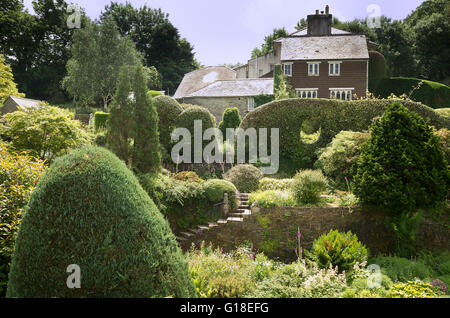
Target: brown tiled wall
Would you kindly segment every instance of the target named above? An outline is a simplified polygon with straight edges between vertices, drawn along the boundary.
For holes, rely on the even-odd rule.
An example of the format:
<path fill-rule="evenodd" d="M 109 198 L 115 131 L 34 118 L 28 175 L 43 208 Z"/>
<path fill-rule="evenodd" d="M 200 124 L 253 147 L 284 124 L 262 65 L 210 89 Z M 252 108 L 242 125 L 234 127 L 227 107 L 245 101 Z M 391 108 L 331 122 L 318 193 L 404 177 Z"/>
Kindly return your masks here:
<path fill-rule="evenodd" d="M 308 64 L 305 62 L 294 62 L 293 67 L 293 73 L 292 77 L 288 77 L 293 88 L 318 88 L 318 98 L 330 98 L 330 93 L 329 88 L 355 88 L 353 94 L 357 93 L 358 97 L 366 96 L 367 84 L 367 61 L 343 61 L 341 64 L 341 76 L 329 76 L 329 66 L 328 61 L 321 61 L 319 76 L 308 76 Z"/>

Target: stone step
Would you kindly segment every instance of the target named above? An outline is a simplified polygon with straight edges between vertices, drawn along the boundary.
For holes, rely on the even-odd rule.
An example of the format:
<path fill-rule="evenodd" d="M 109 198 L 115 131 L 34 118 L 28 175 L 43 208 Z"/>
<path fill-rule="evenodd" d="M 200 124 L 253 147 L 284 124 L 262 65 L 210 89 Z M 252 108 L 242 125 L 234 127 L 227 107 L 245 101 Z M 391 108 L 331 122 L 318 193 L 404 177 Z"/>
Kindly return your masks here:
<path fill-rule="evenodd" d="M 227 222 L 227 220 L 221 219 L 216 222 L 220 225 L 221 224 L 226 224 Z"/>
<path fill-rule="evenodd" d="M 198 229 L 204 231 L 206 231 L 210 229 L 210 227 L 206 226 L 198 226 Z"/>
<path fill-rule="evenodd" d="M 180 237 L 176 237 L 176 240 L 180 242 L 182 241 L 186 241 L 186 238 Z"/>
<path fill-rule="evenodd" d="M 245 213 L 232 213 L 228 216 L 230 217 L 237 218 L 242 218 L 246 216 Z"/>
<path fill-rule="evenodd" d="M 238 210 L 244 210 L 249 208 L 249 206 L 247 205 L 240 205 L 239 207 L 238 205 Z"/>
<path fill-rule="evenodd" d="M 199 229 L 189 229 L 188 232 L 194 234 L 195 235 L 199 234 Z"/>
<path fill-rule="evenodd" d="M 183 236 L 188 238 L 194 236 L 194 234 L 189 232 L 182 232 L 179 234 L 183 235 Z"/>
<path fill-rule="evenodd" d="M 209 228 L 219 227 L 217 226 L 220 226 L 216 223 L 210 223 L 208 224 Z"/>
<path fill-rule="evenodd" d="M 232 222 L 243 222 L 244 220 L 243 218 L 237 217 L 229 217 L 227 220 L 227 221 Z"/>

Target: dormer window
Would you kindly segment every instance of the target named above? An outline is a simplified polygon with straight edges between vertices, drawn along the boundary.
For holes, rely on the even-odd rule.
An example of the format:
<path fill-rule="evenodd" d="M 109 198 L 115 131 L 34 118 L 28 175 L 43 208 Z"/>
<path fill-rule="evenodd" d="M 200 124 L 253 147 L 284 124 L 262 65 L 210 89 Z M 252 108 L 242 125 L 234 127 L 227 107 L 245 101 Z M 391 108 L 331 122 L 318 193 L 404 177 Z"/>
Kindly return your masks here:
<path fill-rule="evenodd" d="M 340 64 L 343 62 L 334 61 L 333 62 L 329 62 L 329 76 L 340 76 L 340 68 L 341 70 Z"/>
<path fill-rule="evenodd" d="M 320 74 L 320 62 L 308 62 L 308 76 L 319 76 Z"/>
<path fill-rule="evenodd" d="M 283 66 L 284 74 L 287 76 L 292 76 L 292 64 L 294 63 L 284 63 Z"/>

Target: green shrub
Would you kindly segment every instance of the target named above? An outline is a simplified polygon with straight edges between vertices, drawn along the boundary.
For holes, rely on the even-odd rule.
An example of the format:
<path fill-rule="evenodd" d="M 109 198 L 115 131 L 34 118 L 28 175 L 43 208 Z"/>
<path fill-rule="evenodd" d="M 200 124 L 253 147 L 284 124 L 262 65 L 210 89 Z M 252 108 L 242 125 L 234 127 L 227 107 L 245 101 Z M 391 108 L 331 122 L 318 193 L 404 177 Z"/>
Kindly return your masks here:
<path fill-rule="evenodd" d="M 450 104 L 450 88 L 446 85 L 436 82 L 414 78 L 397 77 L 382 79 L 374 93 L 377 96 L 385 98 L 392 94 L 399 96 L 405 94 L 415 101 L 420 102 L 432 108 L 439 108 L 448 107 Z"/>
<path fill-rule="evenodd" d="M 106 137 L 107 131 L 105 130 L 100 130 L 95 133 L 94 141 L 95 145 L 103 147 L 106 145 L 107 141 Z"/>
<path fill-rule="evenodd" d="M 215 179 L 211 179 L 202 184 L 205 191 L 206 198 L 211 202 L 217 203 L 223 201 L 225 192 L 228 196 L 229 206 L 232 211 L 237 207 L 236 197 L 236 193 L 237 189 L 232 183 L 225 180 Z"/>
<path fill-rule="evenodd" d="M 149 97 L 154 98 L 160 96 L 166 96 L 164 95 L 159 91 L 151 90 L 150 89 L 147 93 Z"/>
<path fill-rule="evenodd" d="M 362 263 L 367 261 L 369 252 L 367 248 L 359 241 L 356 235 L 351 233 L 350 231 L 346 233 L 341 233 L 336 230 L 332 230 L 328 233 L 322 235 L 313 242 L 313 246 L 310 252 L 307 253 L 309 259 L 315 261 L 320 268 L 328 268 L 330 265 L 338 267 L 340 271 L 347 271 L 353 268 L 356 263 Z"/>
<path fill-rule="evenodd" d="M 256 108 L 263 105 L 273 101 L 275 100 L 275 96 L 273 95 L 272 95 L 261 94 L 254 97 L 255 107 Z"/>
<path fill-rule="evenodd" d="M 266 178 L 263 178 L 259 181 L 258 190 L 262 191 L 273 190 L 289 190 L 293 181 L 293 179 L 278 179 L 270 178 L 264 177 Z"/>
<path fill-rule="evenodd" d="M 383 116 L 375 122 L 371 128 L 371 137 L 362 147 L 360 156 L 356 164 L 357 170 L 354 180 L 354 191 L 363 203 L 373 205 L 391 208 L 396 212 L 403 211 L 418 207 L 425 207 L 441 201 L 445 200 L 449 186 L 449 174 L 439 140 L 421 117 L 411 112 L 399 103 L 390 104 Z"/>
<path fill-rule="evenodd" d="M 391 280 L 395 282 L 406 282 L 410 280 L 419 279 L 424 279 L 429 278 L 433 276 L 433 270 L 423 262 L 419 260 L 410 260 L 405 258 L 397 257 L 379 256 L 371 260 L 371 263 L 379 265 L 382 273 L 390 277 Z"/>
<path fill-rule="evenodd" d="M 244 129 L 251 128 L 267 128 L 269 132 L 271 128 L 279 128 L 280 169 L 289 169 L 289 174 L 302 169 L 311 168 L 317 157 L 317 150 L 326 147 L 340 131 L 367 131 L 375 117 L 380 117 L 385 111 L 385 107 L 393 100 L 364 100 L 346 101 L 317 99 L 313 100 L 299 99 L 290 99 L 288 100 L 275 101 L 262 106 L 247 114 L 243 120 L 240 127 Z M 450 128 L 450 121 L 438 115 L 434 110 L 419 103 L 408 101 L 398 101 L 410 110 L 417 113 L 425 119 L 430 119 L 430 124 L 438 129 L 445 128 Z M 315 131 L 320 129 L 320 136 L 316 142 L 311 144 L 305 143 L 300 137 L 304 121 L 314 123 Z"/>
<path fill-rule="evenodd" d="M 0 298 L 6 293 L 6 287 L 10 265 L 14 248 L 15 241 L 24 210 L 25 205 L 27 204 L 30 196 L 40 176 L 46 169 L 45 163 L 26 154 L 16 154 L 7 151 L 4 145 L 0 145 Z"/>
<path fill-rule="evenodd" d="M 320 202 L 320 193 L 327 190 L 327 180 L 320 170 L 304 170 L 297 173 L 293 180 L 291 187 L 293 193 L 296 200 L 298 204 L 314 204 Z"/>
<path fill-rule="evenodd" d="M 18 234 L 8 285 L 7 297 L 137 297 L 141 298 L 160 297 L 186 297 L 195 296 L 195 290 L 181 252 L 167 222 L 142 188 L 134 176 L 118 158 L 104 148 L 84 147 L 56 160 L 39 182 L 32 195 Z M 81 289 L 67 289 L 66 282 L 68 275 L 66 269 L 69 264 L 78 264 L 81 270 Z"/>
<path fill-rule="evenodd" d="M 402 283 L 394 284 L 390 294 L 392 298 L 434 298 L 438 296 L 433 290 L 433 286 L 431 284 L 427 283 L 418 280 L 416 281 L 409 281 L 406 283 Z"/>
<path fill-rule="evenodd" d="M 224 175 L 224 179 L 231 182 L 235 185 L 239 192 L 244 193 L 249 193 L 258 189 L 258 185 L 259 181 L 263 176 L 261 171 L 253 165 L 242 164 L 236 166 L 231 169 Z"/>
<path fill-rule="evenodd" d="M 386 61 L 383 55 L 376 51 L 369 51 L 369 91 L 373 93 L 377 91 L 378 86 L 379 86 L 381 81 L 386 77 Z"/>
<path fill-rule="evenodd" d="M 436 133 L 434 134 L 440 138 L 440 142 L 447 164 L 450 164 L 450 130 L 445 128 L 443 128 L 435 132 Z"/>
<path fill-rule="evenodd" d="M 109 118 L 110 115 L 111 114 L 99 111 L 94 113 L 94 123 L 95 131 L 97 131 L 101 129 L 106 129 L 107 127 L 107 122 Z"/>
<path fill-rule="evenodd" d="M 220 122 L 218 127 L 221 131 L 225 139 L 226 135 L 226 130 L 227 128 L 231 128 L 235 129 L 238 128 L 241 123 L 242 120 L 239 111 L 239 109 L 235 107 L 231 108 L 226 108 L 223 114 L 222 121 Z"/>
<path fill-rule="evenodd" d="M 163 147 L 170 153 L 171 149 L 171 134 L 175 126 L 175 121 L 177 117 L 181 114 L 183 110 L 179 103 L 174 99 L 168 96 L 163 95 L 161 96 L 157 96 L 152 100 L 155 106 L 158 113 L 159 121 L 159 128 L 160 142 Z"/>
<path fill-rule="evenodd" d="M 441 116 L 449 120 L 450 120 L 450 108 L 438 108 L 440 109 L 435 109 L 436 112 Z"/>
<path fill-rule="evenodd" d="M 296 202 L 293 195 L 290 191 L 282 190 L 266 190 L 264 191 L 259 191 L 251 193 L 249 197 L 249 204 L 257 203 L 258 207 L 291 207 L 296 206 Z"/>
<path fill-rule="evenodd" d="M 174 175 L 173 178 L 176 180 L 184 181 L 188 181 L 197 183 L 201 183 L 205 182 L 198 176 L 196 172 L 190 171 L 183 171 Z"/>
<path fill-rule="evenodd" d="M 322 170 L 325 174 L 325 175 L 333 180 L 336 187 L 342 190 L 347 190 L 349 183 L 353 178 L 351 169 L 354 163 L 359 156 L 360 152 L 360 148 L 363 143 L 367 141 L 370 135 L 366 133 L 347 131 L 343 131 L 336 135 L 328 146 L 322 150 L 320 155 L 315 164 L 315 167 Z"/>

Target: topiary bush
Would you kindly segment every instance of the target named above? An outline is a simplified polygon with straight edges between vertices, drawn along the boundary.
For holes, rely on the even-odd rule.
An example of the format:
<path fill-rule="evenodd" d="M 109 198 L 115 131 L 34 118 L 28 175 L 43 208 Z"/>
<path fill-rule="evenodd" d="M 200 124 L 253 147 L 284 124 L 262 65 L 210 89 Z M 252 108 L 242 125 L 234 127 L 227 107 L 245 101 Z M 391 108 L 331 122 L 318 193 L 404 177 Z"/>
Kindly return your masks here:
<path fill-rule="evenodd" d="M 390 104 L 383 116 L 371 126 L 371 137 L 362 147 L 360 156 L 356 164 L 356 174 L 354 178 L 354 192 L 360 199 L 362 203 L 383 207 L 392 208 L 395 212 L 408 211 L 417 207 L 425 207 L 445 200 L 449 186 L 449 173 L 439 141 L 438 137 L 434 135 L 433 131 L 419 115 L 411 112 L 405 107 L 399 103 Z"/>
<path fill-rule="evenodd" d="M 140 298 L 163 297 L 193 297 L 196 293 L 182 254 L 167 222 L 142 188 L 130 170 L 112 153 L 102 148 L 84 147 L 63 157 L 57 159 L 41 179 L 32 195 L 18 235 L 8 284 L 7 297 L 136 297 Z M 76 264 L 80 266 L 81 274 L 81 288 L 70 289 L 65 285 L 69 275 L 66 271 L 69 264 Z"/>
<path fill-rule="evenodd" d="M 153 98 L 153 102 L 155 106 L 158 113 L 159 121 L 159 130 L 160 142 L 163 147 L 170 153 L 171 147 L 171 134 L 175 126 L 175 121 L 177 117 L 181 114 L 183 110 L 179 103 L 174 99 L 168 96 L 164 95 L 160 95 Z"/>
<path fill-rule="evenodd" d="M 435 132 L 435 135 L 439 137 L 440 139 L 441 148 L 442 148 L 447 164 L 450 164 L 450 130 L 445 128 L 443 128 Z"/>
<path fill-rule="evenodd" d="M 320 170 L 304 170 L 296 174 L 291 185 L 291 189 L 298 204 L 314 204 L 320 202 L 320 193 L 326 191 L 327 189 L 328 182 L 326 178 Z"/>
<path fill-rule="evenodd" d="M 152 98 L 153 98 L 160 96 L 166 96 L 164 95 L 159 91 L 151 90 L 150 89 L 147 93 L 148 96 Z"/>
<path fill-rule="evenodd" d="M 192 182 L 198 183 L 202 183 L 205 181 L 199 177 L 196 172 L 190 171 L 183 171 L 174 175 L 173 178 L 176 180 Z"/>
<path fill-rule="evenodd" d="M 244 193 L 249 193 L 258 189 L 259 180 L 263 177 L 263 173 L 259 169 L 252 165 L 246 164 L 242 164 L 234 167 L 224 174 L 224 179 L 231 182 L 235 185 L 239 192 Z"/>
<path fill-rule="evenodd" d="M 231 108 L 227 108 L 224 112 L 223 115 L 222 120 L 219 124 L 218 128 L 220 129 L 224 137 L 225 135 L 226 137 L 226 130 L 227 128 L 231 128 L 235 129 L 238 128 L 241 123 L 242 120 L 239 111 L 239 109 L 235 107 Z"/>
<path fill-rule="evenodd" d="M 230 209 L 233 210 L 237 207 L 236 194 L 237 189 L 232 183 L 225 180 L 215 179 L 210 179 L 203 184 L 203 189 L 204 187 L 206 197 L 208 201 L 216 203 L 223 201 L 225 192 L 228 194 L 228 200 Z"/>
<path fill-rule="evenodd" d="M 435 109 L 436 112 L 441 116 L 445 118 L 450 120 L 450 108 L 438 108 L 440 109 Z"/>
<path fill-rule="evenodd" d="M 386 60 L 384 56 L 380 53 L 376 51 L 369 51 L 369 86 L 368 88 L 371 93 L 376 92 L 378 87 L 380 83 L 386 76 Z"/>
<path fill-rule="evenodd" d="M 251 128 L 267 128 L 270 133 L 270 128 L 279 128 L 280 169 L 285 169 L 288 174 L 294 174 L 297 170 L 312 168 L 313 164 L 317 159 L 317 151 L 327 146 L 340 131 L 363 131 L 368 130 L 374 118 L 382 116 L 386 107 L 393 100 L 365 100 L 345 101 L 322 99 L 289 99 L 287 100 L 275 101 L 259 107 L 245 116 L 240 127 L 244 129 Z M 409 101 L 398 100 L 408 109 L 419 114 L 422 118 L 430 120 L 430 124 L 438 129 L 445 128 L 450 128 L 450 120 L 443 118 L 432 109 L 421 104 Z M 315 129 L 321 133 L 316 142 L 309 144 L 303 141 L 300 137 L 304 121 L 314 123 Z"/>
<path fill-rule="evenodd" d="M 339 271 L 347 271 L 353 268 L 356 263 L 360 264 L 367 261 L 369 253 L 368 249 L 359 241 L 356 235 L 351 232 L 341 233 L 336 230 L 332 230 L 328 233 L 322 235 L 314 241 L 311 251 L 306 253 L 307 257 L 311 260 L 317 263 L 320 268 L 329 268 L 330 265 L 338 267 Z"/>
<path fill-rule="evenodd" d="M 102 129 L 106 129 L 107 127 L 107 122 L 110 116 L 110 114 L 105 112 L 97 111 L 99 112 L 95 112 L 94 117 L 94 125 L 95 131 L 98 131 Z"/>
<path fill-rule="evenodd" d="M 338 189 L 347 190 L 349 183 L 353 178 L 352 170 L 351 168 L 360 154 L 360 148 L 363 143 L 367 141 L 370 135 L 367 133 L 347 131 L 343 131 L 334 137 L 331 143 L 327 147 L 320 151 L 319 157 L 315 164 L 315 168 L 321 169 L 325 174 L 325 175 L 333 180 L 334 184 Z"/>

